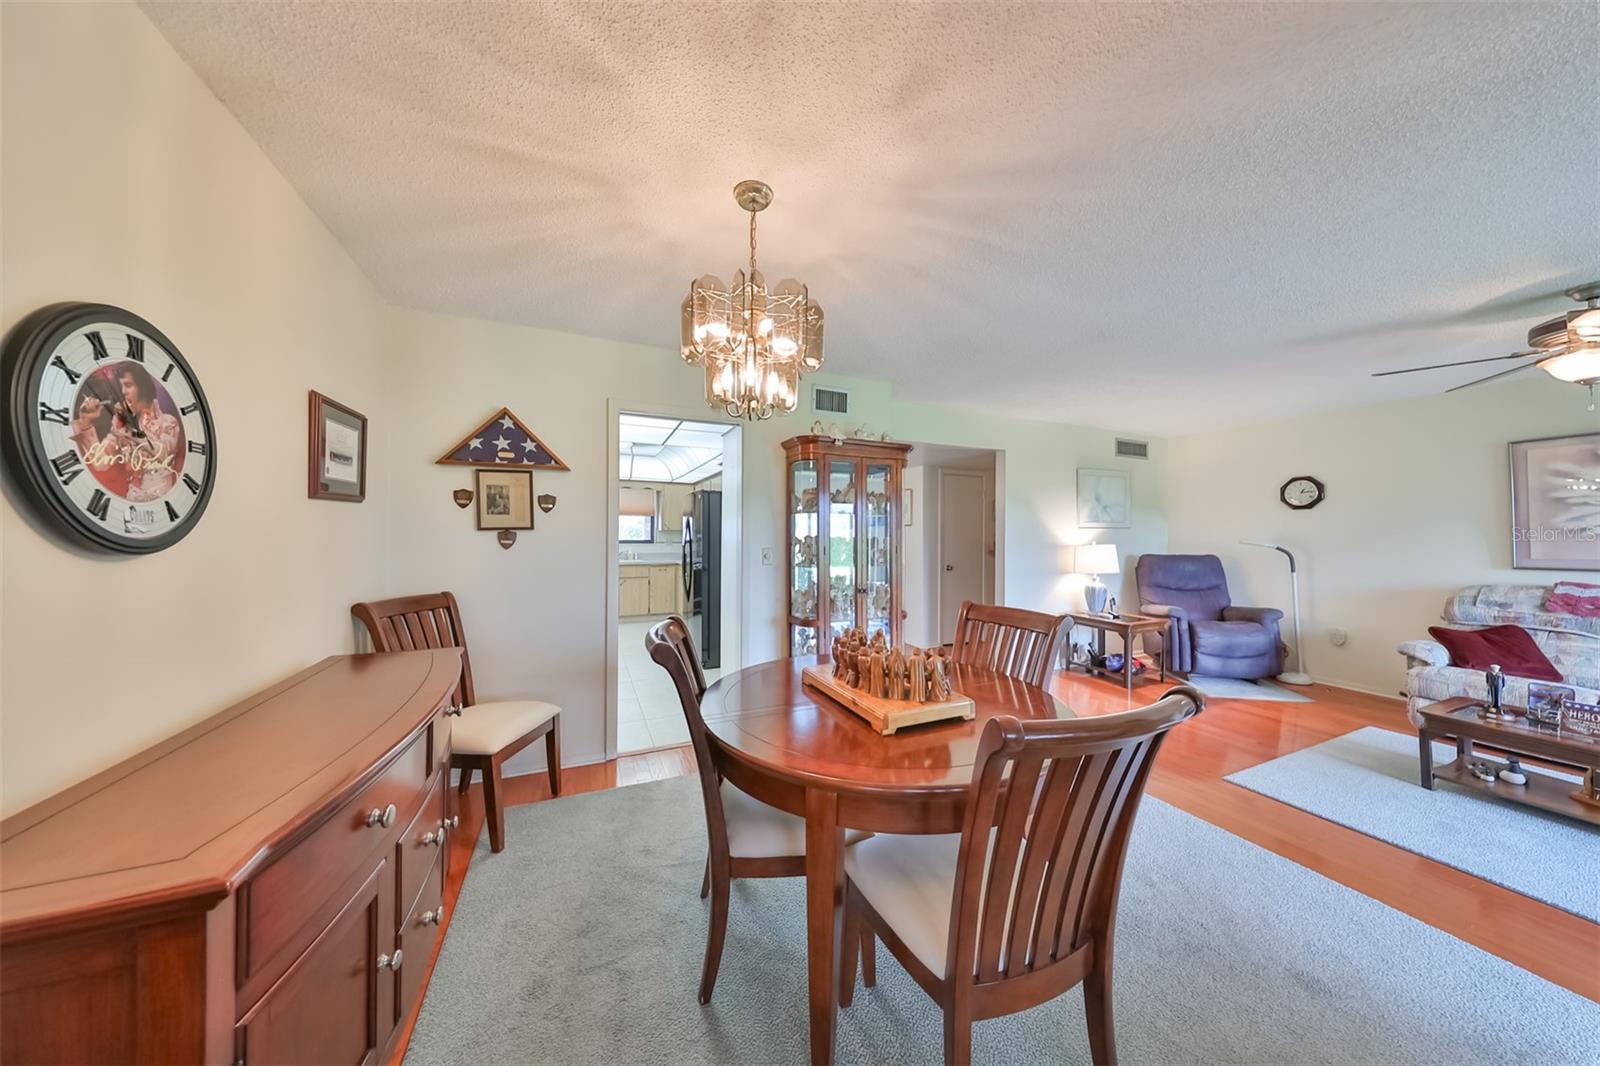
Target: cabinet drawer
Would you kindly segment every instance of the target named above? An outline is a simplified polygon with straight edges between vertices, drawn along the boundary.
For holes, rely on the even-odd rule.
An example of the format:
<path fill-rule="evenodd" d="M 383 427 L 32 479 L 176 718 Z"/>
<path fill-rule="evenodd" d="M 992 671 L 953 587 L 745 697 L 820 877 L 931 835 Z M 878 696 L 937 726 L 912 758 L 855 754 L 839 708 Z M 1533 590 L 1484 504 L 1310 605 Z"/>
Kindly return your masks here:
<path fill-rule="evenodd" d="M 255 985 L 278 972 L 304 948 L 319 927 L 318 917 L 325 923 L 334 890 L 396 840 L 400 829 L 417 815 L 432 768 L 428 729 L 424 729 L 383 771 L 355 797 L 254 876 L 244 885 L 240 905 L 237 970 L 240 987 Z M 388 827 L 380 819 L 391 804 L 396 812 Z M 368 825 L 372 812 L 378 812 L 379 820 Z"/>
<path fill-rule="evenodd" d="M 396 942 L 403 952 L 403 963 L 399 970 L 395 1011 L 395 1022 L 401 1022 L 415 1006 L 417 998 L 422 994 L 423 984 L 442 923 L 443 872 L 445 863 L 436 860 L 426 871 L 420 893 L 400 927 Z"/>
<path fill-rule="evenodd" d="M 398 913 L 407 913 L 416 899 L 426 877 L 445 849 L 448 834 L 443 828 L 446 811 L 447 774 L 435 774 L 435 782 L 416 817 L 401 834 L 396 844 L 399 875 Z"/>

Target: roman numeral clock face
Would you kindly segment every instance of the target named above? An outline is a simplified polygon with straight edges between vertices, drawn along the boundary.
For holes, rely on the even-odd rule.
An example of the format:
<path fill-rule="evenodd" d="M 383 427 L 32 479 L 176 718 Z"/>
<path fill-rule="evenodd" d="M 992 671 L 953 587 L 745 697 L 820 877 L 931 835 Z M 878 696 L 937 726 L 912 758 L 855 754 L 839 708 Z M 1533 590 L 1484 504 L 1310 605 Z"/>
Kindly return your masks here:
<path fill-rule="evenodd" d="M 179 541 L 198 521 L 214 488 L 215 444 L 211 412 L 193 371 L 174 345 L 150 323 L 122 309 L 96 304 L 61 304 L 41 310 L 19 324 L 7 340 L 5 352 L 9 426 L 5 441 L 8 462 L 43 514 L 83 542 L 102 550 L 132 553 L 156 552 Z"/>

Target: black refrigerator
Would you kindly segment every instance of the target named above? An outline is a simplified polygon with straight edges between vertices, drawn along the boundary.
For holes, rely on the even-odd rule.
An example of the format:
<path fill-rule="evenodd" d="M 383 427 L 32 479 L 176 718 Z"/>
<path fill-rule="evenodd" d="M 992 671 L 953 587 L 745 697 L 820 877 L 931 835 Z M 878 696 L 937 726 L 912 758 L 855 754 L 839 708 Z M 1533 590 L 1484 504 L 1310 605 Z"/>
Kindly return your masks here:
<path fill-rule="evenodd" d="M 702 668 L 711 669 L 720 667 L 721 618 L 722 520 L 722 492 L 712 490 L 697 490 L 690 494 L 689 508 L 683 521 L 682 576 L 689 626 L 699 653 Z"/>

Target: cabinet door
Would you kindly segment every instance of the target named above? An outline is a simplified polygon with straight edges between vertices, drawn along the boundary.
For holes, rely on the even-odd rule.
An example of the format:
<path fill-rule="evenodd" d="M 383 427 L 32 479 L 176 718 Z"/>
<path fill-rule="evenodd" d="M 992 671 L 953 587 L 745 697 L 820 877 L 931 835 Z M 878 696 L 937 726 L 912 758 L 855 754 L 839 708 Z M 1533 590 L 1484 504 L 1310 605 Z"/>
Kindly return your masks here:
<path fill-rule="evenodd" d="M 374 1061 L 393 1030 L 395 985 L 393 972 L 387 965 L 394 943 L 394 864 L 386 857 L 381 859 L 345 906 L 276 984 L 245 1015 L 235 1030 L 239 1061 L 246 1063 L 302 1064 L 366 1066 Z M 386 965 L 379 968 L 380 954 Z"/>
<path fill-rule="evenodd" d="M 676 566 L 650 567 L 649 578 L 649 609 L 652 614 L 678 613 L 680 609 L 678 591 L 680 587 L 681 570 Z"/>
<path fill-rule="evenodd" d="M 626 617 L 650 614 L 650 580 L 647 571 L 636 567 L 629 567 L 623 571 L 619 584 L 619 616 Z"/>
<path fill-rule="evenodd" d="M 658 528 L 665 531 L 680 531 L 683 526 L 682 514 L 684 499 L 680 486 L 668 483 L 658 486 Z"/>

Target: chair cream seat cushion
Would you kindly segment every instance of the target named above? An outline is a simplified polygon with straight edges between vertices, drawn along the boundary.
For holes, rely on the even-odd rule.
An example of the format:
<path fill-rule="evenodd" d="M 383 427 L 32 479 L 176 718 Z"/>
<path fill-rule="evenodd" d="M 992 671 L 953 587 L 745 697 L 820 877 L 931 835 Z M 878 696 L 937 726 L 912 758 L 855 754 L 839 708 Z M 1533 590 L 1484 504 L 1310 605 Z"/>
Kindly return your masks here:
<path fill-rule="evenodd" d="M 451 734 L 452 751 L 459 754 L 492 755 L 531 732 L 560 713 L 560 707 L 543 701 L 503 701 L 477 704 L 464 708 L 460 716 L 454 719 Z"/>
<path fill-rule="evenodd" d="M 960 834 L 922 835 L 878 834 L 845 850 L 845 873 L 876 912 L 892 928 L 911 952 L 937 977 L 944 978 L 956 869 L 961 840 Z"/>
<path fill-rule="evenodd" d="M 765 803 L 743 792 L 727 781 L 722 781 L 720 792 L 724 817 L 728 835 L 730 856 L 742 858 L 805 856 L 805 824 L 803 819 Z M 870 835 L 857 830 L 847 830 L 845 840 L 848 846 Z"/>

